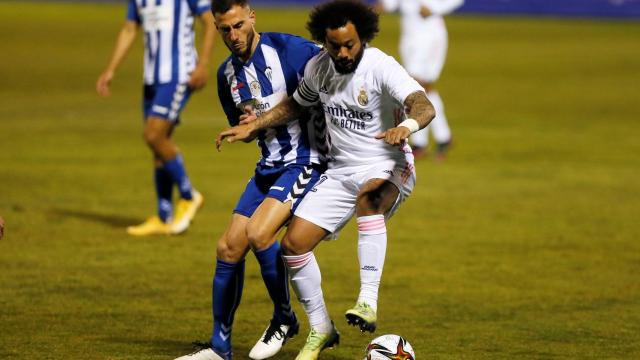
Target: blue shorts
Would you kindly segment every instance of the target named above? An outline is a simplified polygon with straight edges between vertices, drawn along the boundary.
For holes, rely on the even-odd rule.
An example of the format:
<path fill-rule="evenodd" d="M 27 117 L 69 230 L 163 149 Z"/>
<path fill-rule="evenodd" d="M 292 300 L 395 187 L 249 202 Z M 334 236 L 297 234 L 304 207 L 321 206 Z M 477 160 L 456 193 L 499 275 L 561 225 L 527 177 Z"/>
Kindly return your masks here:
<path fill-rule="evenodd" d="M 233 212 L 247 217 L 251 217 L 257 208 L 267 196 L 278 200 L 283 203 L 291 201 L 291 212 L 293 213 L 303 197 L 315 184 L 322 173 L 310 165 L 300 165 L 294 164 L 283 167 L 272 168 L 259 165 L 256 169 L 255 175 L 251 178 L 239 200 Z"/>
<path fill-rule="evenodd" d="M 181 84 L 174 82 L 164 84 L 144 85 L 143 106 L 144 120 L 152 116 L 162 118 L 172 122 L 179 122 L 179 117 L 180 113 L 186 104 L 191 94 L 191 90 L 185 83 Z"/>

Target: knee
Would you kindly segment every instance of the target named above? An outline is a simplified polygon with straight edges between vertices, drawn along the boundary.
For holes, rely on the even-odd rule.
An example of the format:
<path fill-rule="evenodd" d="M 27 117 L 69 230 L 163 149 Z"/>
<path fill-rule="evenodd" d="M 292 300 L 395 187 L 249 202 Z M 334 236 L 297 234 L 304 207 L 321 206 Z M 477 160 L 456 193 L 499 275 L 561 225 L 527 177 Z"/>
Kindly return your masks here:
<path fill-rule="evenodd" d="M 287 232 L 281 242 L 281 247 L 283 255 L 301 255 L 306 253 L 310 251 L 298 241 L 296 241 L 296 237 L 288 232 Z"/>
<path fill-rule="evenodd" d="M 261 227 L 250 222 L 247 226 L 246 233 L 249 242 L 252 248 L 256 250 L 262 250 L 268 248 L 272 244 L 275 239 L 275 235 Z"/>
<path fill-rule="evenodd" d="M 164 140 L 164 134 L 154 129 L 145 129 L 143 134 L 143 138 L 147 145 L 153 149 L 155 149 L 159 147 Z"/>
<path fill-rule="evenodd" d="M 234 241 L 233 237 L 228 236 L 224 235 L 218 242 L 217 251 L 217 258 L 226 262 L 237 262 L 243 259 L 246 254 L 248 250 L 247 245 L 242 245 L 240 241 Z"/>

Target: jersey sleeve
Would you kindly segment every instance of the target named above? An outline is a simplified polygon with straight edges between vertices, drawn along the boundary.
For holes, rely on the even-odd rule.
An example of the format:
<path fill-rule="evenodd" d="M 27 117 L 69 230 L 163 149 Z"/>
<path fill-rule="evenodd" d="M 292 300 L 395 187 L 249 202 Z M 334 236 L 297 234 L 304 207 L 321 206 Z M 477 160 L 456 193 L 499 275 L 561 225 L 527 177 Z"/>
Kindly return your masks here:
<path fill-rule="evenodd" d="M 301 37 L 290 35 L 287 40 L 287 51 L 286 58 L 287 64 L 293 68 L 299 76 L 303 76 L 307 62 L 313 57 L 321 51 L 320 46 L 308 40 Z"/>
<path fill-rule="evenodd" d="M 381 63 L 379 67 L 382 86 L 386 89 L 389 94 L 400 103 L 404 104 L 405 99 L 412 93 L 420 91 L 424 92 L 424 88 L 414 79 L 406 71 L 393 57 L 387 56 Z"/>
<path fill-rule="evenodd" d="M 229 124 L 232 126 L 238 125 L 241 112 L 235 105 L 231 95 L 231 88 L 224 73 L 224 68 L 225 62 L 218 70 L 217 76 L 218 86 L 218 94 L 219 100 L 227 118 Z"/>
<path fill-rule="evenodd" d="M 309 62 L 304 71 L 304 76 L 293 95 L 293 99 L 300 105 L 308 107 L 318 103 L 319 99 L 319 90 L 317 82 L 317 75 L 315 70 L 315 66 L 316 62 L 313 60 L 318 58 L 316 57 Z"/>
<path fill-rule="evenodd" d="M 135 0 L 129 0 L 128 3 L 127 16 L 127 20 L 132 21 L 133 21 L 139 24 L 141 23 L 141 19 L 136 5 Z"/>
<path fill-rule="evenodd" d="M 211 10 L 211 0 L 187 0 L 188 4 L 189 7 L 194 14 L 199 15 L 203 13 Z"/>

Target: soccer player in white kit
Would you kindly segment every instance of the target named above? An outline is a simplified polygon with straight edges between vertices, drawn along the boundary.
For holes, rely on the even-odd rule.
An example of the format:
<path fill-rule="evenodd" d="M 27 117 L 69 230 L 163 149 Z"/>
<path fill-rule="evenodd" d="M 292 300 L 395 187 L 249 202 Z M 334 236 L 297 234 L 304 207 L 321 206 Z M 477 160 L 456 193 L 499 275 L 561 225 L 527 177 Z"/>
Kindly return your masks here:
<path fill-rule="evenodd" d="M 330 137 L 329 168 L 298 207 L 281 244 L 293 287 L 310 321 L 311 330 L 305 345 L 298 355 L 297 360 L 317 359 L 321 350 L 339 343 L 339 334 L 329 316 L 322 294 L 320 269 L 312 251 L 323 239 L 335 234 L 356 214 L 359 232 L 358 247 L 361 287 L 356 306 L 345 313 L 350 324 L 359 326 L 362 331 L 375 331 L 378 293 L 387 244 L 386 221 L 410 194 L 415 182 L 413 155 L 406 141 L 411 133 L 425 127 L 436 114 L 422 87 L 391 57 L 368 45 L 378 31 L 378 16 L 374 10 L 361 2 L 345 0 L 335 0 L 314 8 L 307 25 L 313 39 L 324 44 L 325 50 L 310 59 L 306 66 L 303 79 L 294 95 L 260 117 L 250 114 L 244 116 L 240 125 L 220 133 L 217 140 L 218 147 L 225 138 L 230 142 L 253 139 L 259 130 L 283 124 L 297 115 L 304 108 L 321 102 L 324 111 Z"/>
<path fill-rule="evenodd" d="M 430 128 L 436 144 L 436 159 L 443 160 L 452 140 L 451 131 L 444 110 L 443 102 L 435 86 L 445 63 L 448 44 L 448 36 L 443 16 L 452 12 L 463 4 L 465 0 L 380 0 L 378 4 L 386 11 L 398 11 L 401 15 L 401 36 L 399 49 L 403 64 L 411 76 L 415 78 L 427 91 L 427 96 L 436 109 L 436 117 L 427 128 L 412 134 L 410 140 L 414 155 L 418 157 L 424 154 L 428 145 L 428 133 Z"/>

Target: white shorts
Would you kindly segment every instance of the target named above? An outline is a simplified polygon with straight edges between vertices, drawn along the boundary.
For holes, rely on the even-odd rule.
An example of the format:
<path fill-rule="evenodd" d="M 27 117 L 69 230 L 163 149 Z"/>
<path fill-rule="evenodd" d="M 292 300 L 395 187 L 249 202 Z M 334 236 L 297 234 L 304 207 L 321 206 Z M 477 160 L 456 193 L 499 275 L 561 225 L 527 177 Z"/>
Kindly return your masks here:
<path fill-rule="evenodd" d="M 433 83 L 438 79 L 444 66 L 447 52 L 448 42 L 448 38 L 446 28 L 443 21 L 440 23 L 435 23 L 429 27 L 429 31 L 419 34 L 403 34 L 400 44 L 400 53 L 404 67 L 411 76 L 420 81 Z"/>
<path fill-rule="evenodd" d="M 355 169 L 351 175 L 341 175 L 333 174 L 328 170 L 302 200 L 294 215 L 314 223 L 334 235 L 328 238 L 336 238 L 339 231 L 350 219 L 355 213 L 357 196 L 362 188 L 369 180 L 378 178 L 387 180 L 394 184 L 399 190 L 399 195 L 394 205 L 384 216 L 388 219 L 393 215 L 400 205 L 411 193 L 415 185 L 416 177 L 413 162 L 399 162 L 392 160 L 387 160 L 368 167 Z"/>

